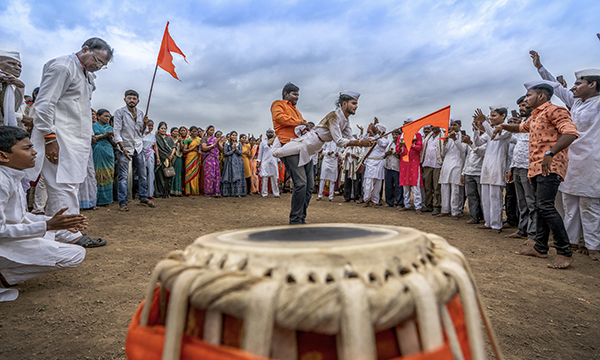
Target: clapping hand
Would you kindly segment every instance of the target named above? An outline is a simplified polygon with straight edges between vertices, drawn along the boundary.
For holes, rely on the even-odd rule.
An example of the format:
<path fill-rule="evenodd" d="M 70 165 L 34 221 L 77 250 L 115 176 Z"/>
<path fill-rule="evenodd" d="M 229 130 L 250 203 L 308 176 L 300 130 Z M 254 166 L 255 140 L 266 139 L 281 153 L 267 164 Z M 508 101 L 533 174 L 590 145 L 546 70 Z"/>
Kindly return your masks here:
<path fill-rule="evenodd" d="M 51 219 L 46 221 L 46 230 L 68 230 L 72 232 L 83 230 L 87 227 L 86 217 L 80 214 L 73 214 L 63 215 L 63 213 L 69 208 L 67 207 L 58 211 Z"/>

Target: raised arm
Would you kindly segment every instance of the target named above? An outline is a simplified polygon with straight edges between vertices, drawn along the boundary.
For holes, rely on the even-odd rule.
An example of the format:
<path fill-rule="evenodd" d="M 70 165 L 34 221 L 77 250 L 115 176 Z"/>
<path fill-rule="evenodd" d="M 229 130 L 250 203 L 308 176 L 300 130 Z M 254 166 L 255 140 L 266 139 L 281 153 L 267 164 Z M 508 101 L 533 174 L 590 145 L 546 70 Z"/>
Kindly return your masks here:
<path fill-rule="evenodd" d="M 538 72 L 542 78 L 542 79 L 553 82 L 554 94 L 566 105 L 571 108 L 575 101 L 575 99 L 571 91 L 562 86 L 552 74 L 542 65 L 539 54 L 535 51 L 531 49 L 530 54 L 534 65 L 538 70 Z"/>

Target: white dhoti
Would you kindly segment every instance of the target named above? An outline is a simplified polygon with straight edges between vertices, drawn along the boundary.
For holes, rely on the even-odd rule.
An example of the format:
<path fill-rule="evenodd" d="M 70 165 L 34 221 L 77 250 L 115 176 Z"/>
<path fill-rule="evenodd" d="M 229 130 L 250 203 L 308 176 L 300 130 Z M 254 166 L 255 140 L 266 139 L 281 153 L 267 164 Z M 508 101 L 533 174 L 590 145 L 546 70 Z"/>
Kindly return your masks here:
<path fill-rule="evenodd" d="M 44 265 L 24 264 L 0 257 L 0 268 L 2 274 L 8 283 L 12 285 L 20 283 L 29 279 L 50 273 L 59 270 L 77 267 L 84 259 L 86 252 L 84 248 L 78 245 L 60 243 L 58 246 L 58 252 L 56 262 L 54 266 Z M 57 236 L 64 231 L 56 231 Z"/>
<path fill-rule="evenodd" d="M 484 215 L 485 226 L 495 229 L 502 229 L 503 196 L 502 195 L 503 187 L 498 185 L 481 184 L 481 203 Z"/>
<path fill-rule="evenodd" d="M 562 200 L 564 208 L 564 215 L 563 220 L 571 244 L 578 244 L 581 237 L 583 236 L 585 247 L 589 250 L 600 250 L 600 198 L 596 198 L 582 197 L 569 194 L 562 192 Z"/>
<path fill-rule="evenodd" d="M 276 139 L 273 145 L 272 154 L 274 157 L 279 158 L 299 154 L 299 167 L 305 165 L 311 161 L 311 156 L 319 152 L 322 148 L 325 142 L 321 140 L 315 131 L 313 131 L 308 133 L 301 138 L 293 139 L 282 146 L 280 142 Z"/>
<path fill-rule="evenodd" d="M 57 177 L 57 170 L 58 166 L 51 163 L 45 158 L 42 168 L 42 175 L 45 180 L 48 197 L 46 208 L 45 215 L 52 217 L 62 208 L 69 207 L 65 214 L 80 214 L 78 194 L 80 184 L 76 183 L 59 183 L 56 181 Z M 66 232 L 57 232 L 55 237 L 57 241 L 65 243 L 70 243 L 82 236 L 80 232 L 73 233 L 64 231 Z"/>
<path fill-rule="evenodd" d="M 262 181 L 262 196 L 267 198 L 268 194 L 268 184 L 270 180 L 272 190 L 275 197 L 279 197 L 280 195 L 279 190 L 277 184 L 277 177 L 275 176 L 263 176 L 265 177 L 261 177 Z"/>
<path fill-rule="evenodd" d="M 335 183 L 335 181 L 331 180 L 329 180 L 329 199 L 332 200 L 334 199 Z M 324 179 L 320 179 L 318 197 L 319 199 L 323 197 L 323 193 L 326 181 L 328 180 Z"/>
<path fill-rule="evenodd" d="M 370 201 L 376 204 L 379 204 L 380 198 L 380 194 L 383 181 L 384 180 L 372 178 L 363 178 L 363 201 L 365 202 Z"/>
<path fill-rule="evenodd" d="M 403 188 L 404 204 L 405 208 L 410 209 L 412 208 L 411 201 L 411 191 L 414 198 L 414 208 L 417 210 L 421 210 L 423 205 L 422 198 L 421 187 L 417 186 L 404 185 Z"/>
<path fill-rule="evenodd" d="M 447 214 L 451 213 L 452 216 L 456 216 L 460 214 L 463 206 L 463 195 L 461 191 L 462 186 L 455 184 L 441 184 L 441 213 Z"/>

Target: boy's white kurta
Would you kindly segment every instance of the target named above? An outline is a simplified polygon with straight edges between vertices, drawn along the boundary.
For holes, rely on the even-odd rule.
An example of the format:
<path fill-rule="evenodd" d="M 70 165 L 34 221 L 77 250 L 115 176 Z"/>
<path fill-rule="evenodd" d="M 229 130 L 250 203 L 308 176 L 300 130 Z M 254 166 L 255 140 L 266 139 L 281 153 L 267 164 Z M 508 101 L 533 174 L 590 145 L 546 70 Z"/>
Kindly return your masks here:
<path fill-rule="evenodd" d="M 21 182 L 26 173 L 4 166 L 0 166 L 0 271 L 9 283 L 13 284 L 47 273 L 63 268 L 76 266 L 84 259 L 85 249 L 79 245 L 64 244 L 54 241 L 55 231 L 46 231 L 46 221 L 51 218 L 41 215 L 34 215 L 26 211 L 27 202 Z"/>
<path fill-rule="evenodd" d="M 35 104 L 36 110 L 33 124 L 32 141 L 35 149 L 38 153 L 35 167 L 26 171 L 27 178 L 36 179 L 42 168 L 45 158 L 44 135 L 55 133 L 59 147 L 58 166 L 56 173 L 56 183 L 80 184 L 85 180 L 88 157 L 90 152 L 92 135 L 91 100 L 92 92 L 95 88 L 94 83 L 95 75 L 89 72 L 84 75 L 84 70 L 75 53 L 51 60 L 44 65 L 39 93 Z"/>
<path fill-rule="evenodd" d="M 272 151 L 271 146 L 268 145 L 268 139 L 264 139 L 259 146 L 259 152 L 257 160 L 260 164 L 260 177 L 278 177 L 278 168 L 277 159 L 272 155 Z"/>
<path fill-rule="evenodd" d="M 381 180 L 385 179 L 385 161 L 384 157 L 385 155 L 386 149 L 389 143 L 389 138 L 385 137 L 378 140 L 372 152 L 370 153 L 368 158 L 364 162 L 365 166 L 364 179 L 369 178 Z"/>
<path fill-rule="evenodd" d="M 467 152 L 467 145 L 461 141 L 462 134 L 458 133 L 456 140 L 448 138 L 447 142 L 443 146 L 441 150 L 443 162 L 440 172 L 439 183 L 442 184 L 450 184 L 461 185 L 461 176 Z"/>
<path fill-rule="evenodd" d="M 487 147 L 482 165 L 481 174 L 481 184 L 486 184 L 500 186 L 505 186 L 505 177 L 508 158 L 508 148 L 512 134 L 509 132 L 503 130 L 501 134 L 497 136 L 492 140 L 493 130 L 488 122 L 484 122 L 483 124 L 487 137 L 479 136 L 474 136 L 474 142 L 476 146 L 481 146 L 487 139 Z"/>
<path fill-rule="evenodd" d="M 333 140 L 324 144 L 323 149 L 323 162 L 322 160 L 320 179 L 323 180 L 337 181 L 338 175 L 338 159 L 341 149 L 337 147 Z"/>
<path fill-rule="evenodd" d="M 577 128 L 579 136 L 568 148 L 569 161 L 564 181 L 560 185 L 559 190 L 563 193 L 564 223 L 571 243 L 577 243 L 582 234 L 587 248 L 591 250 L 600 250 L 600 186 L 596 185 L 600 177 L 600 128 L 600 96 L 595 96 L 584 101 L 574 98 L 572 92 L 560 85 L 548 70 L 542 67 L 539 72 L 543 79 L 555 82 L 554 94 L 571 109 L 571 117 Z"/>
<path fill-rule="evenodd" d="M 303 138 L 299 141 L 290 141 L 277 151 L 273 156 L 282 157 L 299 154 L 299 166 L 302 166 L 311 161 L 311 157 L 322 149 L 324 143 L 332 141 L 340 148 L 346 147 L 349 141 L 354 140 L 352 136 L 352 131 L 349 121 L 344 115 L 341 108 L 331 112 L 325 116 L 318 125 Z"/>

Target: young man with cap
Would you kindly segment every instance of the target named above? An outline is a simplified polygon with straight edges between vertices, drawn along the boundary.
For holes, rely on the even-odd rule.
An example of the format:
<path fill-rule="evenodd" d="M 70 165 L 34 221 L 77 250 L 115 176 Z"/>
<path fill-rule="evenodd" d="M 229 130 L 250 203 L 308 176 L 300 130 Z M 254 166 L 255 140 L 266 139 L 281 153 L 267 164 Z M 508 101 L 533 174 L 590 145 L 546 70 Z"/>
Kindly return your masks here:
<path fill-rule="evenodd" d="M 552 83 L 545 81 L 540 81 L 525 84 L 527 91 L 525 102 L 533 111 L 531 117 L 526 121 L 518 125 L 497 125 L 493 135 L 501 134 L 504 130 L 511 132 L 529 132 L 530 136 L 528 176 L 536 194 L 536 210 L 537 216 L 535 244 L 533 248 L 526 247 L 515 254 L 544 258 L 548 257 L 548 242 L 550 230 L 553 234 L 554 244 L 558 255 L 548 267 L 556 269 L 568 268 L 573 261 L 572 252 L 569 248 L 569 239 L 562 219 L 555 207 L 555 198 L 560 184 L 566 173 L 569 160 L 565 150 L 578 136 L 577 129 L 566 109 L 553 104 L 549 101 L 554 92 Z"/>
<path fill-rule="evenodd" d="M 423 212 L 431 212 L 434 216 L 441 213 L 441 187 L 439 183 L 440 172 L 442 167 L 442 158 L 441 151 L 443 144 L 440 138 L 440 128 L 428 126 L 423 128 L 424 135 L 423 142 L 423 150 L 421 151 L 420 160 L 422 167 L 422 172 L 425 194 Z"/>
<path fill-rule="evenodd" d="M 386 149 L 389 143 L 387 136 L 381 137 L 386 131 L 385 125 L 377 124 L 373 126 L 371 139 L 376 142 L 376 144 L 373 150 L 369 155 L 369 157 L 364 160 L 365 168 L 363 184 L 363 200 L 365 203 L 364 207 L 375 206 L 379 204 L 380 196 L 380 192 L 382 187 L 382 183 L 385 177 L 385 172 L 384 168 L 385 164 L 385 157 Z"/>
<path fill-rule="evenodd" d="M 259 170 L 259 175 L 262 180 L 262 192 L 261 190 L 262 197 L 268 197 L 268 184 L 271 183 L 272 190 L 274 197 L 279 198 L 280 196 L 277 184 L 278 168 L 277 159 L 273 157 L 271 149 L 273 145 L 269 145 L 269 140 L 274 137 L 274 130 L 270 128 L 266 131 L 266 138 L 260 143 L 257 161 L 257 167 Z"/>
<path fill-rule="evenodd" d="M 570 91 L 558 85 L 553 85 L 556 96 L 571 109 L 571 117 L 577 128 L 579 136 L 568 148 L 569 162 L 564 181 L 559 188 L 562 193 L 562 198 L 564 210 L 564 223 L 572 245 L 578 245 L 579 239 L 583 236 L 585 247 L 581 249 L 583 253 L 587 252 L 593 260 L 600 260 L 600 188 L 596 184 L 600 176 L 600 113 L 600 69 L 588 69 L 575 72 L 576 81 Z M 536 52 L 532 50 L 531 54 L 534 63 L 543 79 L 554 82 L 556 81 L 550 72 L 543 67 Z"/>
<path fill-rule="evenodd" d="M 461 136 L 461 120 L 453 117 L 450 121 L 450 131 L 448 136 L 444 141 L 442 149 L 443 164 L 440 173 L 439 183 L 441 184 L 441 213 L 435 217 L 443 217 L 451 215 L 454 220 L 458 220 L 463 206 L 464 187 L 461 183 L 461 175 L 466 157 L 467 147 L 462 141 Z"/>

